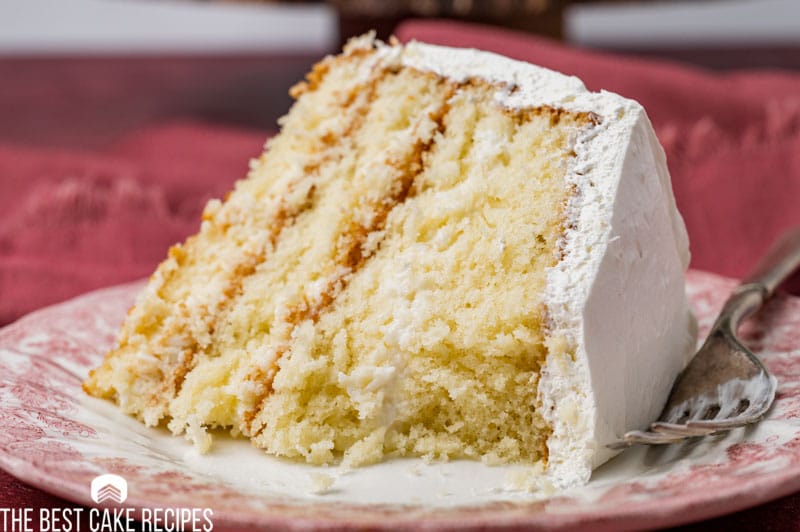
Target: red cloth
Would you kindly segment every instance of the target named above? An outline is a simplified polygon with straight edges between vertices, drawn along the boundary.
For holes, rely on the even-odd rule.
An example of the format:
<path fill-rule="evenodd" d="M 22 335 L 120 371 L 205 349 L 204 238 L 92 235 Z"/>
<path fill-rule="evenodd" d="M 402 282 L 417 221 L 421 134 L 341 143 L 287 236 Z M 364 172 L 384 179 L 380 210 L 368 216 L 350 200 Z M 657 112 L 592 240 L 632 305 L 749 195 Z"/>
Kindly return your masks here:
<path fill-rule="evenodd" d="M 168 247 L 198 229 L 201 208 L 209 198 L 222 196 L 235 180 L 246 175 L 248 161 L 261 151 L 266 134 L 194 125 L 171 125 L 133 132 L 101 153 L 91 153 L 0 145 L 0 290 L 0 324 L 9 322 L 27 312 L 95 288 L 147 276 L 164 256 Z"/>
<path fill-rule="evenodd" d="M 237 130 L 189 123 L 143 125 L 132 121 L 138 129 L 113 135 L 112 144 L 98 143 L 107 129 L 81 126 L 88 140 L 70 139 L 71 151 L 21 145 L 19 139 L 64 138 L 46 133 L 56 127 L 70 127 L 68 122 L 25 123 L 15 143 L 0 141 L 0 325 L 34 309 L 92 289 L 146 276 L 165 254 L 169 245 L 197 229 L 200 210 L 208 197 L 220 196 L 246 171 L 248 159 L 259 152 L 267 132 Z M 741 72 L 715 74 L 676 65 L 572 49 L 530 36 L 461 24 L 437 22 L 409 22 L 398 28 L 398 37 L 495 51 L 582 77 L 590 89 L 609 89 L 644 103 L 667 153 L 677 199 L 690 233 L 694 267 L 734 276 L 742 276 L 781 228 L 800 223 L 800 74 L 773 72 Z M 796 495 L 704 525 L 757 530 L 796 529 L 800 519 L 800 496 Z M 0 472 L 0 507 L 63 506 L 67 503 L 31 488 Z M 0 139 L 13 126 L 14 98 L 30 94 L 31 70 L 27 77 L 4 76 L 0 104 L 5 116 L 0 122 Z M 54 107 L 72 105 L 69 91 L 54 84 L 43 92 L 54 117 L 69 116 L 76 121 L 74 109 L 60 113 Z M 141 84 L 153 89 L 154 79 L 129 76 L 124 85 L 134 95 Z M 260 107 L 260 94 L 247 94 L 251 101 L 238 104 Z M 80 152 L 73 147 L 103 145 L 103 149 Z M 114 109 L 108 110 L 106 127 L 114 122 Z M 125 63 L 119 64 L 114 76 L 125 72 Z M 106 87 L 102 79 L 95 79 L 91 86 Z M 150 108 L 159 108 L 159 102 L 150 102 Z M 215 90 L 204 96 L 214 98 Z"/>

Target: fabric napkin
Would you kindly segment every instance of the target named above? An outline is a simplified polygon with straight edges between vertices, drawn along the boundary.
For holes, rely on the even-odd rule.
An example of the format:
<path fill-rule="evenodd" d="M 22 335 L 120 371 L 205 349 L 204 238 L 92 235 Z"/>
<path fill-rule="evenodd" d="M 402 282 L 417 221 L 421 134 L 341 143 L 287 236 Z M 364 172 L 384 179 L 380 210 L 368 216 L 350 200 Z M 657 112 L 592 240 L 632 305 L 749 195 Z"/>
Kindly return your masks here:
<path fill-rule="evenodd" d="M 91 153 L 0 144 L 0 326 L 32 310 L 97 288 L 147 276 L 164 257 L 169 246 L 198 230 L 201 208 L 209 198 L 222 196 L 236 180 L 245 175 L 249 159 L 259 154 L 268 134 L 192 124 L 170 124 L 132 132 L 104 151 Z"/>

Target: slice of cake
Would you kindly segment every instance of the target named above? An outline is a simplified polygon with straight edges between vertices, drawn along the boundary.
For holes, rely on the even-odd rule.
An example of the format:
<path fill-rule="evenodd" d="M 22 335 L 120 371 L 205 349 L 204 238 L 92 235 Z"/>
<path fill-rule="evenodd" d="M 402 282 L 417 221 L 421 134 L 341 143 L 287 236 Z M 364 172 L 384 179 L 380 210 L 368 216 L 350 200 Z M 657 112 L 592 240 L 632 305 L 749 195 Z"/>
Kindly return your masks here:
<path fill-rule="evenodd" d="M 126 318 L 116 346 L 84 384 L 90 394 L 111 399 L 150 426 L 165 422 L 175 434 L 184 433 L 204 450 L 212 443 L 207 429 L 218 427 L 247 437 L 270 454 L 322 465 L 340 460 L 354 467 L 396 456 L 482 459 L 489 463 L 541 463 L 560 485 L 582 482 L 613 453 L 604 446 L 630 429 L 643 427 L 659 414 L 675 375 L 684 367 L 694 344 L 693 320 L 684 292 L 683 275 L 689 259 L 686 231 L 674 202 L 663 153 L 641 106 L 611 93 L 589 93 L 578 79 L 487 53 L 414 43 L 385 45 L 367 36 L 352 41 L 340 56 L 325 58 L 291 94 L 298 99 L 281 123 L 282 129 L 224 202 L 208 203 L 199 233 L 171 250 Z"/>

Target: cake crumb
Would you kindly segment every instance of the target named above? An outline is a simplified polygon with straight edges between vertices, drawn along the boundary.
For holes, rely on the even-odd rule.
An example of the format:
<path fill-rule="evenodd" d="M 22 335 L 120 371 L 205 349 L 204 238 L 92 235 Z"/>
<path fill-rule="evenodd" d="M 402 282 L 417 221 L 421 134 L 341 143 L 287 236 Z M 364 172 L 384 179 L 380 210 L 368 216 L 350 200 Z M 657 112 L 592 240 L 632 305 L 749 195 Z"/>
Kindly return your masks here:
<path fill-rule="evenodd" d="M 418 477 L 422 476 L 422 472 L 418 463 L 408 469 L 408 473 L 413 476 Z"/>
<path fill-rule="evenodd" d="M 330 475 L 323 473 L 309 473 L 310 487 L 310 492 L 317 495 L 322 495 L 330 492 L 335 483 L 335 479 Z"/>
<path fill-rule="evenodd" d="M 197 416 L 191 416 L 182 424 L 180 420 L 174 419 L 168 424 L 168 428 L 175 434 L 179 434 L 183 430 L 186 439 L 192 442 L 194 448 L 198 454 L 207 454 L 211 449 L 213 441 L 212 435 L 208 433 L 207 429 L 202 422 Z"/>
<path fill-rule="evenodd" d="M 343 468 L 348 469 L 379 462 L 383 456 L 383 448 L 386 431 L 386 427 L 381 427 L 351 446 L 344 455 L 342 463 Z"/>
<path fill-rule="evenodd" d="M 535 493 L 545 496 L 550 496 L 556 492 L 556 487 L 546 475 L 542 464 L 538 464 L 528 467 L 514 469 L 506 474 L 504 490 L 509 491 L 521 491 L 531 493 Z"/>

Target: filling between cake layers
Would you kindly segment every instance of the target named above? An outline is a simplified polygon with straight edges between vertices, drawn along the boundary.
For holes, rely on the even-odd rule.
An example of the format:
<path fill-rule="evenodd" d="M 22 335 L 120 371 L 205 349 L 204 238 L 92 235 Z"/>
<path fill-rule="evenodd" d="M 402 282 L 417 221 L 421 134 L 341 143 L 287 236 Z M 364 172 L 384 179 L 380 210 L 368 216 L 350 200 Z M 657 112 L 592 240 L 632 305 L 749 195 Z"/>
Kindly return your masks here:
<path fill-rule="evenodd" d="M 343 457 L 352 465 L 372 463 L 387 455 L 482 458 L 492 463 L 546 461 L 549 428 L 542 415 L 536 386 L 549 346 L 543 297 L 547 270 L 559 261 L 559 244 L 567 223 L 565 209 L 571 190 L 565 178 L 577 135 L 592 124 L 590 116 L 548 108 L 506 109 L 493 100 L 498 87 L 479 80 L 457 82 L 407 67 L 381 63 L 376 52 L 358 49 L 321 63 L 296 93 L 300 98 L 282 123 L 282 131 L 224 203 L 210 202 L 199 234 L 173 248 L 128 316 L 117 347 L 84 385 L 94 395 L 115 398 L 124 410 L 153 425 L 167 419 L 173 432 L 185 432 L 203 448 L 211 444 L 206 427 L 223 427 L 245 435 L 270 453 L 323 465 Z"/>

